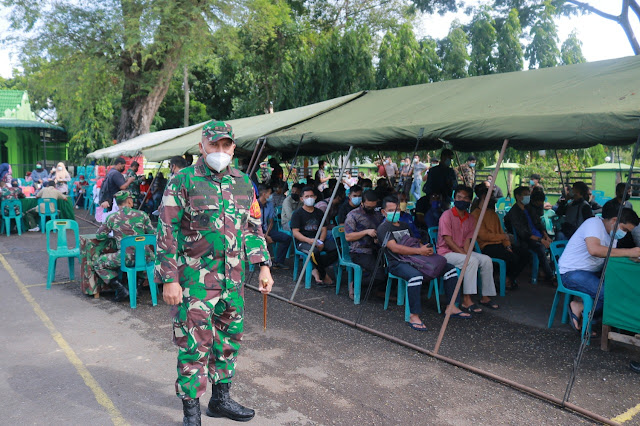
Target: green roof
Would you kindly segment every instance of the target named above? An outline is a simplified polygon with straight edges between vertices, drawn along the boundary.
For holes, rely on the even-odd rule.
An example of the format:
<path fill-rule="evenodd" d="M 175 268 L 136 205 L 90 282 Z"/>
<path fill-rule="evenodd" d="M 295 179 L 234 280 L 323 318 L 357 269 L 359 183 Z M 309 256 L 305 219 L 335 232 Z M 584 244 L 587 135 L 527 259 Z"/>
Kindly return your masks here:
<path fill-rule="evenodd" d="M 14 110 L 18 108 L 22 104 L 23 98 L 25 91 L 17 90 L 0 90 L 0 113 L 3 114 L 6 109 Z"/>
<path fill-rule="evenodd" d="M 586 171 L 609 170 L 615 171 L 622 170 L 623 172 L 629 170 L 630 166 L 629 164 L 615 162 L 611 163 L 604 163 L 592 167 L 586 168 Z M 639 170 L 640 168 L 634 165 L 634 170 Z"/>
<path fill-rule="evenodd" d="M 11 119 L 0 118 L 0 128 L 41 128 L 54 130 L 66 132 L 64 128 L 57 126 L 44 122 L 27 120 L 23 120 Z"/>

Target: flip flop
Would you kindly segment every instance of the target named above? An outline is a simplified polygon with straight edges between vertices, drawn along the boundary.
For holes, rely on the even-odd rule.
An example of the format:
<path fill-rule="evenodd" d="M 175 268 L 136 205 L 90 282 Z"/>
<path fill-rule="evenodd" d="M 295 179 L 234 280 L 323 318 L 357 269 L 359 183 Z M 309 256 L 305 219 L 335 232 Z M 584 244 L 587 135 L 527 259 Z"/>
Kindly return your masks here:
<path fill-rule="evenodd" d="M 479 314 L 483 312 L 481 308 L 476 304 L 475 303 L 467 307 L 460 305 L 459 308 L 463 311 L 472 314 Z"/>
<path fill-rule="evenodd" d="M 415 323 L 407 322 L 408 325 L 413 329 L 417 331 L 421 331 L 422 332 L 427 331 L 427 329 L 424 323 Z M 419 327 L 421 326 L 425 327 L 423 328 Z"/>
<path fill-rule="evenodd" d="M 493 310 L 497 310 L 499 307 L 499 305 L 491 300 L 491 298 L 488 302 L 484 302 L 480 301 L 479 303 L 484 306 Z"/>
<path fill-rule="evenodd" d="M 467 312 L 462 311 L 455 314 L 451 314 L 450 317 L 453 318 L 468 319 L 472 318 L 472 316 L 471 314 Z"/>
<path fill-rule="evenodd" d="M 577 327 L 576 326 L 573 321 L 574 319 L 578 325 L 581 325 L 581 322 L 577 316 L 569 309 L 570 320 L 569 323 L 572 329 L 577 332 L 580 333 L 581 331 L 581 329 Z"/>

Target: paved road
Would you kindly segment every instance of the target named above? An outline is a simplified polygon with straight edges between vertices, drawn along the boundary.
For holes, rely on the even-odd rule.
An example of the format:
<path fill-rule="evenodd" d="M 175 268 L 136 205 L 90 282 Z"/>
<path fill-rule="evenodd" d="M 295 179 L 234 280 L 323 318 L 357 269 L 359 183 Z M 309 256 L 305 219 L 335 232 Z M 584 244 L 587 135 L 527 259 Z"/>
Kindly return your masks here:
<path fill-rule="evenodd" d="M 78 282 L 55 284 L 51 290 L 45 289 L 47 263 L 44 235 L 29 233 L 22 236 L 0 237 L 0 253 L 17 277 L 12 277 L 1 264 L 0 283 L 4 293 L 0 301 L 0 319 L 5 325 L 0 341 L 0 391 L 3 395 L 3 424 L 138 424 L 161 425 L 181 424 L 180 401 L 174 396 L 175 348 L 170 344 L 170 310 L 164 303 L 151 308 L 149 293 L 142 293 L 136 310 L 110 301 L 107 295 L 97 300 L 80 294 Z M 583 418 L 512 389 L 389 342 L 274 299 L 269 299 L 269 327 L 263 333 L 261 296 L 248 289 L 246 331 L 233 395 L 259 412 L 253 424 L 399 424 L 440 425 L 503 424 L 568 425 L 590 423 Z M 502 300 L 501 313 L 488 313 L 469 321 L 452 321 L 441 350 L 443 354 L 558 396 L 563 394 L 578 339 L 565 325 L 548 330 L 539 326 L 553 294 L 552 288 L 524 285 L 522 290 Z M 603 353 L 595 346 L 587 350 L 571 401 L 608 418 L 621 414 L 640 403 L 637 391 L 640 377 L 626 370 L 629 358 L 639 354 L 619 345 L 612 353 Z M 417 334 L 403 324 L 401 307 L 393 306 L 385 313 L 379 300 L 365 304 L 363 323 L 427 348 L 432 349 L 442 318 L 428 302 L 423 317 L 430 331 Z M 357 310 L 343 294 L 337 296 L 328 289 L 299 290 L 297 301 L 353 319 Z M 291 272 L 277 271 L 277 293 L 289 296 L 293 287 Z M 60 264 L 56 279 L 62 281 L 69 279 L 66 265 Z M 96 230 L 80 222 L 84 233 Z M 635 416 L 627 424 L 640 424 Z M 205 418 L 203 424 L 214 424 L 214 420 Z"/>

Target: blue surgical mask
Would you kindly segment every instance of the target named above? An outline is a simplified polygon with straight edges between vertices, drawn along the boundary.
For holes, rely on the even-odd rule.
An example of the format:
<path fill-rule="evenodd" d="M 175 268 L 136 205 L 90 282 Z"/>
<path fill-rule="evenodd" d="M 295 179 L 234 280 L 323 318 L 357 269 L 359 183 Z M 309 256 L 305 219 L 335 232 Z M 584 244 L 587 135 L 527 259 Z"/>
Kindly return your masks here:
<path fill-rule="evenodd" d="M 273 194 L 272 194 L 267 198 L 267 202 L 272 202 L 273 200 Z"/>
<path fill-rule="evenodd" d="M 476 164 L 475 162 L 471 162 L 470 164 L 469 162 L 469 167 L 473 168 L 477 165 Z"/>
<path fill-rule="evenodd" d="M 529 180 L 530 186 L 534 186 L 535 185 L 535 181 L 534 180 L 530 180 L 530 182 Z"/>
<path fill-rule="evenodd" d="M 387 212 L 386 217 L 389 222 L 395 223 L 399 221 L 400 216 L 400 212 L 398 211 L 394 212 Z"/>
<path fill-rule="evenodd" d="M 623 239 L 627 234 L 627 232 L 622 230 L 623 229 L 617 229 L 613 238 L 617 240 Z"/>
<path fill-rule="evenodd" d="M 353 197 L 352 196 L 351 201 L 354 206 L 358 206 L 360 205 L 362 201 L 362 197 Z"/>
<path fill-rule="evenodd" d="M 522 202 L 524 205 L 528 205 L 530 202 L 530 197 L 528 194 L 527 196 L 523 196 Z"/>

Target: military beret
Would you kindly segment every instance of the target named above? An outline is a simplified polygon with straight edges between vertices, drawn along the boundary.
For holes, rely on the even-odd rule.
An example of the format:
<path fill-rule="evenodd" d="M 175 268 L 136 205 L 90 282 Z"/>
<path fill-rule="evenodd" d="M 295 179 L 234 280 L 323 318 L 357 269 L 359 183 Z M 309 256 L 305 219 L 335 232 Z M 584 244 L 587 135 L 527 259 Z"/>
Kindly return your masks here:
<path fill-rule="evenodd" d="M 130 192 L 125 190 L 120 190 L 122 191 L 118 191 L 115 195 L 116 202 L 122 202 L 129 198 L 132 198 L 132 196 Z"/>
<path fill-rule="evenodd" d="M 226 138 L 230 139 L 235 143 L 232 127 L 228 124 L 222 121 L 218 121 L 212 120 L 203 127 L 202 142 L 209 141 L 214 142 L 218 140 Z"/>

